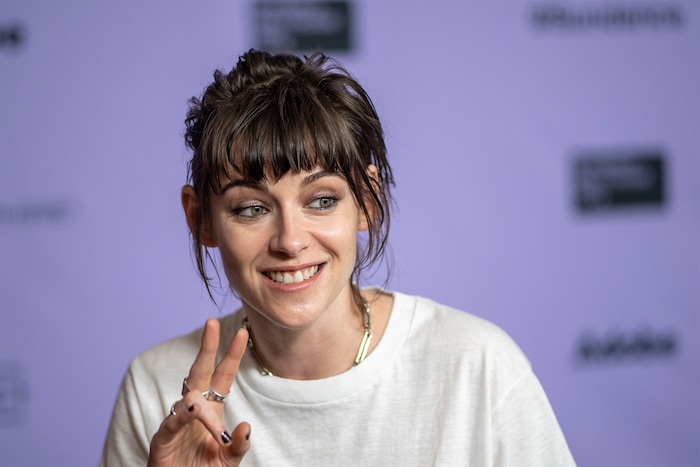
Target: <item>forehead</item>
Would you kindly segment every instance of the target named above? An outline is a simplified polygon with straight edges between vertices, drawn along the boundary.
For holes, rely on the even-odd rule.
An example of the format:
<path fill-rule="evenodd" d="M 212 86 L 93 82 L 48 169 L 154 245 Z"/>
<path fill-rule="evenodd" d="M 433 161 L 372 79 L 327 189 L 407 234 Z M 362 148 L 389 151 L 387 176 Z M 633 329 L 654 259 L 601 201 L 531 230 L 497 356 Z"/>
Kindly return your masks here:
<path fill-rule="evenodd" d="M 359 147 L 356 133 L 351 130 L 352 123 L 347 115 L 342 115 L 332 106 L 320 102 L 308 103 L 314 99 L 293 100 L 288 97 L 284 99 L 267 99 L 262 102 L 250 102 L 256 106 L 218 114 L 209 133 L 212 144 L 205 151 L 213 164 L 211 175 L 215 176 L 222 172 L 256 181 L 267 178 L 278 179 L 289 172 L 311 171 L 317 166 L 332 172 L 341 172 L 350 177 L 350 167 L 362 162 L 363 151 Z"/>
<path fill-rule="evenodd" d="M 224 175 L 221 176 L 219 194 L 223 195 L 230 190 L 238 188 L 249 189 L 265 192 L 282 190 L 281 193 L 285 196 L 293 196 L 300 190 L 304 190 L 308 187 L 314 187 L 316 182 L 323 180 L 330 180 L 334 189 L 349 189 L 349 185 L 344 177 L 339 172 L 330 172 L 318 167 L 309 172 L 305 171 L 292 173 L 288 173 L 277 179 L 267 178 L 258 181 L 254 181 L 243 178 L 240 174 L 231 177 Z"/>
<path fill-rule="evenodd" d="M 318 180 L 330 177 L 334 177 L 347 182 L 345 175 L 339 171 L 329 170 L 321 166 L 317 165 L 308 170 L 291 170 L 278 176 L 274 172 L 271 166 L 268 163 L 261 178 L 252 178 L 247 176 L 240 170 L 230 165 L 227 170 L 220 173 L 219 178 L 219 184 L 222 188 L 222 191 L 228 186 L 233 184 L 258 188 L 263 188 L 268 185 L 272 185 L 277 184 L 281 179 L 290 180 L 298 180 L 301 185 L 308 185 Z"/>
<path fill-rule="evenodd" d="M 344 178 L 350 175 L 347 169 L 354 164 L 340 160 L 344 157 L 342 153 L 331 155 L 329 149 L 317 144 L 318 140 L 311 137 L 300 139 L 293 142 L 288 140 L 285 144 L 273 137 L 271 142 L 260 138 L 253 138 L 244 134 L 236 138 L 225 154 L 217 158 L 216 166 L 212 167 L 215 181 L 220 185 L 231 180 L 244 180 L 251 183 L 274 183 L 289 174 L 311 173 L 320 171 L 337 174 Z"/>

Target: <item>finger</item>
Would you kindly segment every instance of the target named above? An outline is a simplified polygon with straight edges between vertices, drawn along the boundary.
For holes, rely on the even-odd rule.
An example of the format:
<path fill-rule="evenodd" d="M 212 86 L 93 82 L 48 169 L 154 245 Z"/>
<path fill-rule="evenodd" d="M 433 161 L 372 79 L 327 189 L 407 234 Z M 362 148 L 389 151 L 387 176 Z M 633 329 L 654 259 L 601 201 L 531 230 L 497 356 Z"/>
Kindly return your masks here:
<path fill-rule="evenodd" d="M 248 332 L 243 328 L 239 329 L 230 343 L 224 356 L 217 366 L 211 379 L 211 387 L 217 392 L 221 394 L 226 394 L 228 393 L 239 368 L 241 360 L 247 347 L 248 337 Z"/>
<path fill-rule="evenodd" d="M 238 424 L 231 435 L 232 441 L 226 452 L 235 463 L 240 463 L 242 457 L 246 454 L 250 447 L 251 426 L 246 422 Z"/>
<path fill-rule="evenodd" d="M 190 389 L 200 392 L 206 391 L 209 387 L 212 374 L 215 365 L 219 342 L 219 320 L 212 318 L 205 323 L 200 349 L 187 378 L 187 383 Z"/>
<path fill-rule="evenodd" d="M 219 443 L 223 445 L 228 445 L 232 443 L 232 438 L 223 423 L 219 404 L 208 403 L 202 394 L 193 394 L 193 398 L 196 398 L 197 402 L 194 403 L 197 416 L 196 417 Z"/>
<path fill-rule="evenodd" d="M 164 446 L 173 441 L 183 427 L 190 423 L 198 416 L 201 409 L 196 403 L 188 403 L 183 398 L 173 405 L 172 410 L 176 413 L 167 416 L 161 425 L 158 431 L 154 436 L 152 441 L 152 445 L 157 444 Z"/>

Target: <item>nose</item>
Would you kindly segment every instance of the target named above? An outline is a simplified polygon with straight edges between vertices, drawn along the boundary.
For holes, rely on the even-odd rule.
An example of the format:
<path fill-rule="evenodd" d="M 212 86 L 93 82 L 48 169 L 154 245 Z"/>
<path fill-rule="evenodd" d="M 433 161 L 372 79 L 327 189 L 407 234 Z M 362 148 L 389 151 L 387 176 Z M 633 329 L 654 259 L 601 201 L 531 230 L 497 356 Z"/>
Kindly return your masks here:
<path fill-rule="evenodd" d="M 270 243 L 270 247 L 273 252 L 280 253 L 290 257 L 296 257 L 300 253 L 309 245 L 310 235 L 306 224 L 301 214 L 291 211 L 279 212 L 276 220 L 275 227 L 276 230 L 272 236 Z"/>

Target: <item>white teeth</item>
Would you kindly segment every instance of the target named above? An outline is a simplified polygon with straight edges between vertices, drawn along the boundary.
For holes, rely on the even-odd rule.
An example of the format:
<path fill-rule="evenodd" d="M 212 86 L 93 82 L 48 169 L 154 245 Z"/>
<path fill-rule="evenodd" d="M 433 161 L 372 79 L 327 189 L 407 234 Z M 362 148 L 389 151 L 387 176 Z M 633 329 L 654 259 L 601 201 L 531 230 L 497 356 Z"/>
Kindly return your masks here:
<path fill-rule="evenodd" d="M 302 270 L 298 270 L 294 272 L 271 272 L 267 273 L 268 277 L 276 282 L 284 284 L 298 283 L 307 280 L 315 275 L 318 271 L 319 267 L 317 266 L 313 266 Z"/>

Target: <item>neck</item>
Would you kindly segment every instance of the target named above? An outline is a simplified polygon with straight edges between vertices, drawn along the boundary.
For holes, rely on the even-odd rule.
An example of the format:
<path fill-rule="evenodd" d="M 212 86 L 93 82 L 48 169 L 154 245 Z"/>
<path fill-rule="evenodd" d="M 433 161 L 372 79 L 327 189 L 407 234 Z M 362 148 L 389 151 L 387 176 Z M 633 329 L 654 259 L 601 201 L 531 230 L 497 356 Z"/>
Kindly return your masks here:
<path fill-rule="evenodd" d="M 339 374 L 362 362 L 368 352 L 371 341 L 371 326 L 369 306 L 366 301 L 363 310 L 353 305 L 342 316 L 330 315 L 324 316 L 321 323 L 302 330 L 283 329 L 275 326 L 257 313 L 249 313 L 244 320 L 244 325 L 248 327 L 250 336 L 248 351 L 256 361 L 263 375 L 284 377 L 290 379 L 304 380 L 325 378 Z M 329 325 L 322 326 L 326 320 Z"/>

